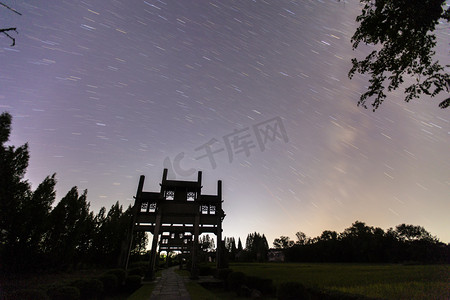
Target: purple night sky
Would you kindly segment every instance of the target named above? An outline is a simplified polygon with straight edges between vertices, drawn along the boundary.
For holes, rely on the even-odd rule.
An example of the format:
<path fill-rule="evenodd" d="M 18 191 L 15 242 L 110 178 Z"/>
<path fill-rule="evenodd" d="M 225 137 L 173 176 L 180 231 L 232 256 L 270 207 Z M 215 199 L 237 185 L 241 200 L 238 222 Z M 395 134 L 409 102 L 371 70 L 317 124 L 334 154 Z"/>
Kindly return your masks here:
<path fill-rule="evenodd" d="M 203 170 L 204 193 L 216 193 L 217 180 L 223 180 L 224 211 L 227 215 L 224 221 L 224 236 L 244 237 L 254 231 L 266 234 L 269 244 L 280 235 L 293 236 L 298 230 L 313 238 L 326 229 L 340 232 L 357 220 L 385 229 L 404 223 L 422 226 L 445 242 L 450 242 L 450 110 L 440 110 L 437 104 L 449 95 L 403 103 L 402 89 L 392 93 L 376 112 L 355 106 L 369 79 L 358 74 L 351 82 L 347 77 L 352 57 L 362 58 L 371 49 L 366 46 L 352 52 L 350 40 L 357 26 L 354 20 L 361 10 L 359 1 L 340 2 L 336 0 L 254 1 L 181 0 L 17 1 L 2 1 L 21 12 L 22 17 L 0 6 L 1 28 L 17 26 L 16 46 L 10 47 L 11 40 L 2 35 L 0 39 L 0 112 L 9 111 L 13 117 L 11 144 L 29 143 L 31 157 L 27 175 L 34 188 L 48 175 L 57 173 L 57 202 L 74 186 L 88 190 L 88 199 L 95 214 L 104 205 L 107 209 L 118 200 L 125 208 L 132 203 L 140 175 L 146 175 L 145 191 L 158 191 L 163 167 L 169 167 L 169 179 L 196 180 L 196 170 Z M 444 64 L 450 64 L 448 52 L 449 32 L 442 25 L 438 32 L 437 58 Z"/>

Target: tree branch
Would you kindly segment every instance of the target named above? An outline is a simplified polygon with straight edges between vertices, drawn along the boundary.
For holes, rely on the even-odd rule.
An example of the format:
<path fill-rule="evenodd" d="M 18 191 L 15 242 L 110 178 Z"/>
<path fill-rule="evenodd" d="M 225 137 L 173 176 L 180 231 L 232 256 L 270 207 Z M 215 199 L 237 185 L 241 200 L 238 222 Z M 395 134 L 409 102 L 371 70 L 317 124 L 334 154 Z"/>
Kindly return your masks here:
<path fill-rule="evenodd" d="M 6 32 L 11 31 L 16 31 L 14 32 L 18 33 L 16 29 L 17 28 L 3 28 L 5 29 L 0 29 L 0 33 L 2 33 L 8 37 L 12 40 L 12 42 L 11 46 L 14 46 L 15 44 L 15 38 L 14 38 Z"/>
<path fill-rule="evenodd" d="M 12 8 L 1 2 L 0 1 L 0 5 L 1 5 L 10 10 L 20 15 L 23 15 L 21 13 Z"/>

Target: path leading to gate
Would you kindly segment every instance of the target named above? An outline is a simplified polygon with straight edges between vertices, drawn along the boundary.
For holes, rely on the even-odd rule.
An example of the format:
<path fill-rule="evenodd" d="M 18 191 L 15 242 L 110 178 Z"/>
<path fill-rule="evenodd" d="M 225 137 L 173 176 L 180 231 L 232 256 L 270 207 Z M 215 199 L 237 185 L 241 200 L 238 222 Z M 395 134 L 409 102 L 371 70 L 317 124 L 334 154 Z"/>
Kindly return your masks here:
<path fill-rule="evenodd" d="M 177 299 L 184 300 L 189 300 L 191 299 L 186 289 L 184 280 L 179 274 L 175 273 L 175 269 L 179 267 L 175 266 L 170 268 L 169 268 L 162 271 L 162 275 L 159 279 L 154 288 L 151 295 L 150 300 L 173 300 Z"/>

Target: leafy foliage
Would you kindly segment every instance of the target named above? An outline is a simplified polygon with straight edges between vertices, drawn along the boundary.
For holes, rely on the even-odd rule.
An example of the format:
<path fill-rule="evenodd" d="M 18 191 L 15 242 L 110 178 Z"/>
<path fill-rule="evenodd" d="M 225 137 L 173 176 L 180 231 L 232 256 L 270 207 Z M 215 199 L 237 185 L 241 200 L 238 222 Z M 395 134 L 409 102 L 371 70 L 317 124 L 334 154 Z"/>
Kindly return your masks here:
<path fill-rule="evenodd" d="M 116 276 L 118 284 L 118 285 L 122 285 L 124 282 L 126 277 L 126 273 L 124 269 L 114 269 L 109 271 L 105 274 L 111 274 L 115 276 Z"/>
<path fill-rule="evenodd" d="M 423 240 L 421 241 L 426 241 L 434 243 L 438 242 L 438 239 L 430 234 L 430 233 L 426 231 L 424 227 L 411 225 L 402 224 L 397 226 L 396 227 L 396 232 L 399 239 L 403 241 L 408 241 L 410 242 Z"/>
<path fill-rule="evenodd" d="M 440 19 L 450 20 L 450 9 L 442 10 L 446 0 L 360 0 L 364 5 L 362 12 L 356 19 L 360 24 L 352 38 L 353 49 L 357 48 L 361 42 L 374 46 L 379 50 L 374 50 L 363 60 L 352 59 L 353 66 L 349 73 L 349 78 L 353 77 L 356 72 L 363 74 L 367 73 L 371 76 L 369 89 L 359 98 L 358 104 L 366 108 L 366 101 L 374 95 L 373 110 L 375 111 L 386 97 L 385 90 L 385 82 L 388 82 L 387 90 L 390 92 L 397 89 L 404 81 L 403 77 L 406 75 L 414 78 L 415 82 L 405 89 L 405 101 L 409 102 L 412 98 L 418 98 L 423 94 L 433 97 L 443 91 L 450 91 L 450 76 L 438 62 L 433 60 L 436 37 L 433 33 Z M 448 98 L 439 104 L 442 109 L 450 106 L 450 98 Z"/>
<path fill-rule="evenodd" d="M 306 236 L 303 232 L 300 231 L 295 234 L 297 239 L 296 244 L 303 245 L 308 244 L 310 242 L 310 238 Z"/>
<path fill-rule="evenodd" d="M 45 179 L 38 187 L 33 194 L 30 185 L 24 178 L 29 159 L 28 144 L 17 147 L 4 145 L 8 142 L 11 130 L 11 125 L 12 117 L 7 113 L 0 114 L 0 255 L 4 261 L 7 261 L 11 267 L 20 268 L 24 265 L 32 263 L 37 259 L 36 251 L 41 243 L 41 237 L 45 229 L 43 225 L 48 215 L 50 208 L 55 196 L 54 187 L 56 182 L 54 175 Z"/>
<path fill-rule="evenodd" d="M 285 249 L 293 246 L 294 245 L 294 241 L 290 240 L 290 238 L 286 236 L 280 236 L 280 238 L 276 238 L 273 243 L 274 248 L 277 249 Z"/>
<path fill-rule="evenodd" d="M 110 209 L 105 216 L 106 210 L 105 208 L 101 208 L 98 214 L 94 219 L 96 226 L 95 231 L 95 235 L 92 246 L 93 255 L 97 260 L 103 264 L 112 266 L 116 264 L 121 250 L 123 240 L 125 240 L 127 232 L 131 219 L 131 209 L 123 211 L 123 207 L 117 201 Z"/>
<path fill-rule="evenodd" d="M 125 288 L 128 292 L 132 292 L 136 290 L 141 287 L 142 283 L 141 276 L 137 275 L 129 275 L 131 276 L 127 276 L 125 280 Z"/>
<path fill-rule="evenodd" d="M 73 187 L 61 201 L 57 205 L 50 214 L 49 219 L 49 226 L 47 235 L 45 241 L 45 249 L 50 255 L 53 261 L 53 265 L 62 265 L 69 264 L 75 260 L 79 260 L 82 255 L 85 254 L 89 246 L 93 229 L 93 215 L 89 211 L 89 205 L 87 201 L 87 191 L 85 190 L 83 194 L 79 196 L 77 188 Z"/>
<path fill-rule="evenodd" d="M 266 295 L 272 294 L 275 288 L 273 284 L 273 280 L 269 278 L 264 278 L 256 276 L 246 276 L 246 280 L 245 284 L 251 289 L 255 289 Z"/>
<path fill-rule="evenodd" d="M 103 292 L 103 284 L 100 280 L 96 279 L 80 279 L 71 283 L 71 285 L 79 289 L 80 293 L 80 298 L 83 299 L 98 299 Z"/>

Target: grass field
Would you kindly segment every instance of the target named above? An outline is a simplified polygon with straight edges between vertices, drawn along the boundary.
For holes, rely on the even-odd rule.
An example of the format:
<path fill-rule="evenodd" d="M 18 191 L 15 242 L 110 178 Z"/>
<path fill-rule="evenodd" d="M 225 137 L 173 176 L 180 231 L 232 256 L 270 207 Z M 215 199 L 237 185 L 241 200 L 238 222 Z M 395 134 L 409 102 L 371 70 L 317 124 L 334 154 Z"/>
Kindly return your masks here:
<path fill-rule="evenodd" d="M 235 271 L 240 271 L 248 275 L 272 279 L 275 285 L 289 281 L 297 281 L 308 287 L 317 287 L 373 297 L 388 299 L 450 299 L 450 265 L 418 265 L 376 264 L 337 264 L 305 263 L 232 263 L 229 267 Z"/>

